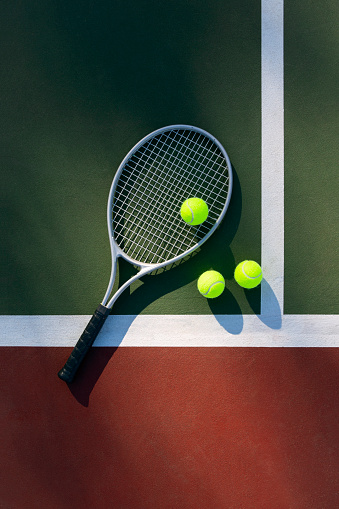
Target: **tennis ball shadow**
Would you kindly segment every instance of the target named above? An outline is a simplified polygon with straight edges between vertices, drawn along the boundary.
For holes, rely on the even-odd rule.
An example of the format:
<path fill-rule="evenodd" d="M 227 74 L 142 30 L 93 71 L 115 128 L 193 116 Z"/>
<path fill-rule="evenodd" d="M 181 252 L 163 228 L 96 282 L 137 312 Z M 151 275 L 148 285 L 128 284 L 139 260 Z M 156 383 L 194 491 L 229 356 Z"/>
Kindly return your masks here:
<path fill-rule="evenodd" d="M 219 324 L 229 333 L 233 335 L 237 335 L 241 333 L 243 328 L 244 323 L 242 314 L 238 303 L 232 293 L 226 288 L 225 289 L 221 296 L 214 299 L 208 299 L 209 306 Z"/>
<path fill-rule="evenodd" d="M 261 307 L 261 284 L 256 287 L 251 289 L 245 289 L 244 287 L 244 293 L 247 300 L 251 308 L 255 314 L 259 316 L 260 315 Z"/>
<path fill-rule="evenodd" d="M 280 329 L 282 325 L 282 312 L 278 301 L 271 287 L 264 277 L 261 283 L 258 287 L 251 289 L 244 289 L 245 296 L 250 306 L 255 313 L 262 322 L 269 327 L 276 330 Z M 269 307 L 268 309 L 261 310 L 261 295 L 263 291 L 265 294 L 265 300 Z M 259 308 L 257 307 L 259 302 Z"/>
<path fill-rule="evenodd" d="M 261 283 L 261 291 L 265 293 L 265 299 L 267 308 L 261 311 L 259 318 L 263 323 L 272 329 L 276 330 L 282 328 L 282 311 L 279 304 L 278 300 L 273 290 L 264 277 Z"/>

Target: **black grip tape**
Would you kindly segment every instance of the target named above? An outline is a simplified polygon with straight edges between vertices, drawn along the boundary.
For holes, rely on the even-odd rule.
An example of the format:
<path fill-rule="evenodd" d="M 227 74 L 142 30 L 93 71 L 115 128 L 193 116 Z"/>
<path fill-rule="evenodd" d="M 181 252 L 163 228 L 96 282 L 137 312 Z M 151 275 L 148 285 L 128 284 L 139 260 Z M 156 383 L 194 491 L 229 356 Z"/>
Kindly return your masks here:
<path fill-rule="evenodd" d="M 72 382 L 78 369 L 97 336 L 110 312 L 110 309 L 100 304 L 94 313 L 81 336 L 75 346 L 64 366 L 59 372 L 58 375 L 60 379 L 68 383 Z"/>

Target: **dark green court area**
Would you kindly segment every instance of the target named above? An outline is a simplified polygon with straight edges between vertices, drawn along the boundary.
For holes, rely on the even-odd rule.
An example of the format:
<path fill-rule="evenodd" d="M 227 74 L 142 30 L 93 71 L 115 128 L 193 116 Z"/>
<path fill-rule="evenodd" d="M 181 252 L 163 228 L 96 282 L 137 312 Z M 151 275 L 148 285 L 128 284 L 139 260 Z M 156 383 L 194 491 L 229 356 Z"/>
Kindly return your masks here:
<path fill-rule="evenodd" d="M 260 2 L 186 2 L 174 3 L 150 1 L 146 4 L 131 2 L 105 2 L 95 6 L 88 2 L 29 4 L 8 5 L 2 17 L 2 59 L 0 92 L 4 99 L 0 118 L 2 181 L 2 236 L 1 265 L 4 281 L 1 303 L 1 314 L 91 314 L 105 292 L 110 270 L 110 253 L 106 230 L 106 203 L 113 175 L 124 156 L 139 139 L 159 127 L 176 123 L 196 125 L 212 133 L 225 147 L 231 158 L 235 177 L 233 198 L 223 226 L 195 257 L 180 266 L 157 276 L 149 276 L 126 292 L 115 308 L 116 313 L 237 313 L 259 311 L 260 289 L 250 305 L 245 295 L 231 280 L 235 264 L 245 257 L 260 258 Z M 228 280 L 226 292 L 212 305 L 198 295 L 196 281 L 201 272 L 210 268 L 218 269 Z M 134 269 L 123 264 L 119 276 L 122 282 Z"/>

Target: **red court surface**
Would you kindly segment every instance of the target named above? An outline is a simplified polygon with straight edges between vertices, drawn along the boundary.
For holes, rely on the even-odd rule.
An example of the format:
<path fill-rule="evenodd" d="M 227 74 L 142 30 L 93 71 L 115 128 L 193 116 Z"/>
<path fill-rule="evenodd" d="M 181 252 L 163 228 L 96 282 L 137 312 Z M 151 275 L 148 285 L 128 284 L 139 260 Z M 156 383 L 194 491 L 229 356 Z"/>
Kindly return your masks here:
<path fill-rule="evenodd" d="M 339 350 L 335 348 L 231 348 L 93 348 L 71 388 L 57 379 L 57 373 L 71 349 L 61 348 L 10 348 L 2 348 L 1 379 L 1 433 L 2 461 L 0 505 L 2 509 L 76 509 L 80 508 L 191 509 L 333 509 L 339 506 L 338 406 Z"/>

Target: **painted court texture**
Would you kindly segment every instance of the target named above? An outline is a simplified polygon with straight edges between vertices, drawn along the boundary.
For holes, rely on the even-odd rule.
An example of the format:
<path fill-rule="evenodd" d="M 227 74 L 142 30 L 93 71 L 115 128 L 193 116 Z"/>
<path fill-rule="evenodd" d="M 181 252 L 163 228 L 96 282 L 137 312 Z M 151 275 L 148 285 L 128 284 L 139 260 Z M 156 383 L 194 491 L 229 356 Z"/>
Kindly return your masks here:
<path fill-rule="evenodd" d="M 182 2 L 52 2 L 34 3 L 26 1 L 7 3 L 1 14 L 0 116 L 2 280 L 0 307 L 1 383 L 0 400 L 1 436 L 0 507 L 6 509 L 109 509 L 331 509 L 339 506 L 338 405 L 339 332 L 338 265 L 338 70 L 338 6 L 334 1 L 296 3 L 289 0 Z M 106 230 L 106 202 L 113 175 L 124 156 L 139 139 L 159 127 L 179 123 L 196 125 L 210 132 L 225 146 L 233 165 L 234 186 L 231 204 L 221 227 L 196 255 L 175 267 L 139 281 L 120 297 L 74 383 L 68 386 L 56 376 L 105 291 L 110 269 L 110 253 Z M 265 279 L 260 287 L 246 292 L 233 282 L 234 267 L 246 257 L 262 262 Z M 200 273 L 212 268 L 223 273 L 227 287 L 220 298 L 210 301 L 200 296 L 195 285 Z M 134 268 L 124 263 L 119 268 L 119 284 L 129 278 Z"/>

